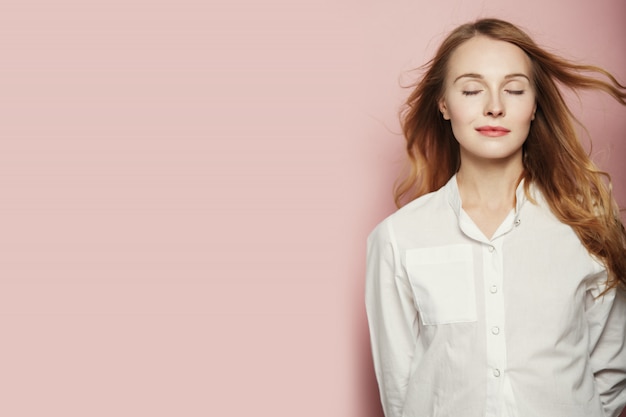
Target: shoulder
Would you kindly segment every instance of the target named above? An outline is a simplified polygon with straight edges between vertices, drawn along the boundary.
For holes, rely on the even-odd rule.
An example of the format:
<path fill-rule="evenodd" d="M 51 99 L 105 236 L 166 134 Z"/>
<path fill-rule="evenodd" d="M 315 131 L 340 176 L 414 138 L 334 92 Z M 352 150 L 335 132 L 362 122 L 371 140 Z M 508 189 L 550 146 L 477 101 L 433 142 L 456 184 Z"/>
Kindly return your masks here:
<path fill-rule="evenodd" d="M 379 223 L 369 235 L 368 241 L 377 240 L 395 240 L 396 236 L 401 235 L 410 234 L 418 230 L 428 228 L 429 225 L 433 226 L 441 222 L 434 220 L 445 213 L 452 212 L 448 195 L 448 191 L 445 186 L 438 190 L 422 196 L 414 200 L 402 207 Z"/>
<path fill-rule="evenodd" d="M 535 233 L 544 232 L 543 234 L 547 234 L 552 236 L 553 240 L 559 238 L 565 238 L 577 241 L 579 240 L 573 228 L 569 225 L 560 220 L 554 212 L 543 191 L 535 184 L 530 184 L 528 196 L 530 201 L 526 201 L 522 209 L 520 218 L 528 224 L 534 226 Z"/>
<path fill-rule="evenodd" d="M 589 277 L 607 273 L 603 263 L 586 248 L 573 226 L 562 221 L 554 213 L 544 193 L 537 186 L 531 186 L 531 196 L 534 201 L 526 201 L 519 216 L 522 226 L 518 230 L 519 238 L 513 241 L 520 245 L 516 253 L 525 254 L 532 254 L 531 258 L 540 263 L 538 259 L 544 259 L 544 265 L 556 265 L 560 264 L 569 266 L 576 265 L 577 271 L 584 271 Z"/>

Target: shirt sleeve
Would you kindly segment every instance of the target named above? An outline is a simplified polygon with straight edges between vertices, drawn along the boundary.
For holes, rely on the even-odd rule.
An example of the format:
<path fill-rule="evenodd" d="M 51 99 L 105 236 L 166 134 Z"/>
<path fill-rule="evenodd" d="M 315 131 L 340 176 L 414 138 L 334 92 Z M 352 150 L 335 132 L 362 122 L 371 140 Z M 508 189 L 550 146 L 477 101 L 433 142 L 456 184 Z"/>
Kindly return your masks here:
<path fill-rule="evenodd" d="M 418 333 L 417 314 L 409 281 L 405 274 L 400 273 L 397 249 L 389 220 L 378 226 L 368 238 L 365 296 L 374 365 L 384 411 L 386 417 L 401 417 L 404 406 L 412 359 Z"/>
<path fill-rule="evenodd" d="M 626 329 L 626 295 L 624 289 L 612 289 L 602 296 L 603 284 L 598 284 L 589 291 L 586 313 L 590 331 L 590 359 L 598 391 L 607 417 L 618 417 L 626 405 L 626 351 L 625 347 Z M 603 274 L 602 282 L 606 282 L 606 274 Z"/>

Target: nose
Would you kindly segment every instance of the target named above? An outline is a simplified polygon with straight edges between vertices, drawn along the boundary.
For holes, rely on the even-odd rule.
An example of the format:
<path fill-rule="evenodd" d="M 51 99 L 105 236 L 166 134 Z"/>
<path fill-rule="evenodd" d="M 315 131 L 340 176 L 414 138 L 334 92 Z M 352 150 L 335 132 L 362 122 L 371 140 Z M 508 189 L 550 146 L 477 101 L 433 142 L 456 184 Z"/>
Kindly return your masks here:
<path fill-rule="evenodd" d="M 501 117 L 505 115 L 504 106 L 501 99 L 499 94 L 496 91 L 488 96 L 488 101 L 485 107 L 485 115 L 493 117 Z"/>

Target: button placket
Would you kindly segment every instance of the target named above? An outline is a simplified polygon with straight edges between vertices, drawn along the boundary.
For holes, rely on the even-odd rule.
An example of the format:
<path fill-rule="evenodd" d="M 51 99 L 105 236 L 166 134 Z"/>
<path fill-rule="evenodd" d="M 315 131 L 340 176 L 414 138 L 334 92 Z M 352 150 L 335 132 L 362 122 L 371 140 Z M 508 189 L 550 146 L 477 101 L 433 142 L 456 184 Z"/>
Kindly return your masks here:
<path fill-rule="evenodd" d="M 487 386 L 488 398 L 494 399 L 492 404 L 488 399 L 486 416 L 493 417 L 497 415 L 498 404 L 497 400 L 503 388 L 503 375 L 506 364 L 506 348 L 504 326 L 504 304 L 502 288 L 503 274 L 502 261 L 502 247 L 504 235 L 483 244 L 483 278 L 485 293 L 485 331 L 487 354 L 487 366 L 486 371 L 490 381 Z"/>

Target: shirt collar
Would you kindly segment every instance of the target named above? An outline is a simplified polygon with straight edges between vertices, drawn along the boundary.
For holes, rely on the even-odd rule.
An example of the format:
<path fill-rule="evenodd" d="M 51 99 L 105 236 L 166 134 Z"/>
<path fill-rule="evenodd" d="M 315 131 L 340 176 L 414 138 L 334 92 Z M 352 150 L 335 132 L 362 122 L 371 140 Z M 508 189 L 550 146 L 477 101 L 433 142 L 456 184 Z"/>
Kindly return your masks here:
<path fill-rule="evenodd" d="M 444 187 L 447 192 L 448 200 L 458 219 L 461 212 L 462 202 L 457 181 L 456 175 L 455 173 Z M 515 221 L 519 216 L 522 207 L 528 199 L 524 190 L 524 179 L 522 179 L 516 189 Z"/>

